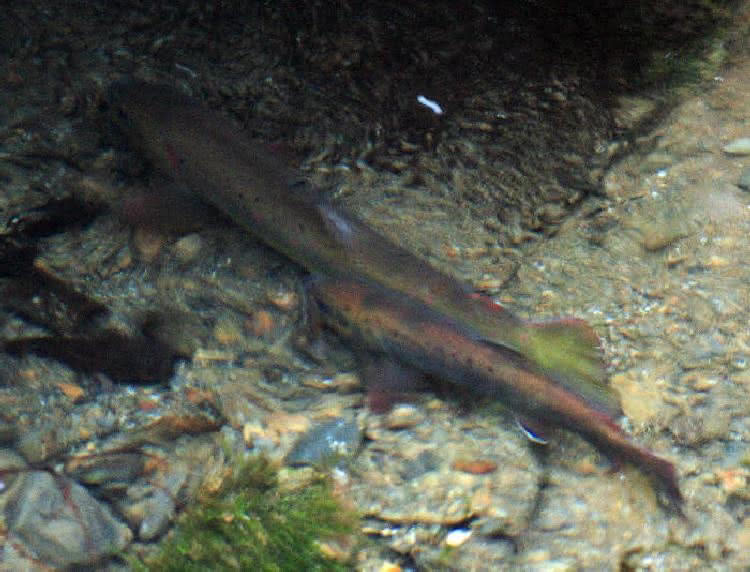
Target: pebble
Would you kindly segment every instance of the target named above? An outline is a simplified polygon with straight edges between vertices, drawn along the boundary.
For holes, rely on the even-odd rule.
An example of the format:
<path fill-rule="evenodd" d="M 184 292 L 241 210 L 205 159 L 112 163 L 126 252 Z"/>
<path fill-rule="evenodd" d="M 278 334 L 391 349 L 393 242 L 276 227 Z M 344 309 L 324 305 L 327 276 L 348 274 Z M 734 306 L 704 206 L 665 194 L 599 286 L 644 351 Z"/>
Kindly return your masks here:
<path fill-rule="evenodd" d="M 164 489 L 147 485 L 136 485 L 128 487 L 126 499 L 118 504 L 118 509 L 129 524 L 138 530 L 139 540 L 148 541 L 156 539 L 165 532 L 175 514 L 176 508 L 174 500 Z"/>
<path fill-rule="evenodd" d="M 73 403 L 77 403 L 83 400 L 86 394 L 84 389 L 79 385 L 74 383 L 64 382 L 58 382 L 56 385 L 60 391 L 70 399 Z"/>
<path fill-rule="evenodd" d="M 354 391 L 360 388 L 362 384 L 360 379 L 355 373 L 336 373 L 333 377 L 325 376 L 318 374 L 310 374 L 305 376 L 301 381 L 303 385 L 320 390 L 332 391 L 336 391 L 344 393 Z"/>
<path fill-rule="evenodd" d="M 200 234 L 192 233 L 181 238 L 173 245 L 173 251 L 177 259 L 184 264 L 190 263 L 196 259 L 200 253 L 203 245 L 203 240 Z"/>
<path fill-rule="evenodd" d="M 275 326 L 275 321 L 271 312 L 264 310 L 259 310 L 253 314 L 250 320 L 250 328 L 253 334 L 258 337 L 266 337 L 271 334 Z"/>
<path fill-rule="evenodd" d="M 235 319 L 228 317 L 224 317 L 219 319 L 214 327 L 214 337 L 221 345 L 230 345 L 239 343 L 243 338 L 242 327 Z"/>
<path fill-rule="evenodd" d="M 12 485 L 15 481 L 22 473 L 15 473 L 12 469 L 24 469 L 27 465 L 23 458 L 16 453 L 8 449 L 0 449 L 0 493 L 6 492 Z"/>
<path fill-rule="evenodd" d="M 660 416 L 665 416 L 668 409 L 663 402 L 661 391 L 651 379 L 642 379 L 638 372 L 634 370 L 613 375 L 610 380 L 610 385 L 620 396 L 622 411 L 635 426 L 643 426 Z"/>
<path fill-rule="evenodd" d="M 91 485 L 100 485 L 115 482 L 128 482 L 134 480 L 143 473 L 144 469 L 143 455 L 135 453 L 102 453 L 73 457 L 65 463 L 65 473 L 80 482 Z"/>
<path fill-rule="evenodd" d="M 402 429 L 414 427 L 424 421 L 424 414 L 414 406 L 409 404 L 399 404 L 392 409 L 387 415 L 385 419 L 385 425 L 390 429 Z"/>
<path fill-rule="evenodd" d="M 293 311 L 299 304 L 299 298 L 296 292 L 290 290 L 279 289 L 268 291 L 266 294 L 268 301 L 278 309 L 285 312 Z"/>
<path fill-rule="evenodd" d="M 741 156 L 746 155 L 750 155 L 750 137 L 744 137 L 733 140 L 729 143 L 723 147 L 723 151 L 728 154 L 733 155 Z"/>
<path fill-rule="evenodd" d="M 708 376 L 700 373 L 691 372 L 683 377 L 682 382 L 687 385 L 691 386 L 695 390 L 701 392 L 705 392 L 709 391 L 717 385 L 718 381 L 715 377 Z"/>
<path fill-rule="evenodd" d="M 447 534 L 444 540 L 446 546 L 453 548 L 460 546 L 466 542 L 472 535 L 472 531 L 467 529 L 457 529 L 453 530 Z"/>
<path fill-rule="evenodd" d="M 737 186 L 743 190 L 750 191 L 750 168 L 745 168 L 742 172 L 738 181 Z"/>
<path fill-rule="evenodd" d="M 477 475 L 492 473 L 497 469 L 497 464 L 489 460 L 477 459 L 457 459 L 452 463 L 451 468 L 455 470 Z"/>
<path fill-rule="evenodd" d="M 356 454 L 362 441 L 362 434 L 356 421 L 343 418 L 335 418 L 315 426 L 300 438 L 287 457 L 286 462 L 292 466 L 320 464 L 332 458 L 351 457 Z"/>
<path fill-rule="evenodd" d="M 165 239 L 164 235 L 150 230 L 139 228 L 134 231 L 132 238 L 132 246 L 136 253 L 139 259 L 147 263 L 154 262 L 157 257 L 160 253 L 165 243 Z"/>

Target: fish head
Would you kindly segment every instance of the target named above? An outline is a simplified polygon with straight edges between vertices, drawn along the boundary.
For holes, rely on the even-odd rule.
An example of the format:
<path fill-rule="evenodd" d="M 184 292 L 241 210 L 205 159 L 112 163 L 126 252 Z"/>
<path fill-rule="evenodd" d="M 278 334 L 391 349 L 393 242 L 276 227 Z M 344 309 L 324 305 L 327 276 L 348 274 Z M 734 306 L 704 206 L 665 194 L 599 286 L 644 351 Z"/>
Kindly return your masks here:
<path fill-rule="evenodd" d="M 194 104 L 191 98 L 178 92 L 169 86 L 151 84 L 134 80 L 122 80 L 111 83 L 108 94 L 109 116 L 113 127 L 125 135 L 130 145 L 148 156 L 158 169 L 174 173 L 184 159 L 180 150 L 175 145 L 181 141 L 183 128 L 175 120 L 176 115 L 170 111 L 176 107 L 192 108 Z"/>

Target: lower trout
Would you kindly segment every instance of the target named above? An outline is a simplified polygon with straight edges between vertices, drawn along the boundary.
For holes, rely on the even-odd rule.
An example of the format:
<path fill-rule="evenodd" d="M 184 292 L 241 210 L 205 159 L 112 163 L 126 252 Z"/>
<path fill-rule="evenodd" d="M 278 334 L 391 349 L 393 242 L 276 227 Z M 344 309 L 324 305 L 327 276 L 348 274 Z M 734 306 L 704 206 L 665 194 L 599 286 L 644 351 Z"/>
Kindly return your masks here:
<path fill-rule="evenodd" d="M 481 340 L 459 324 L 423 305 L 418 301 L 361 281 L 315 277 L 311 284 L 311 293 L 327 323 L 371 352 L 377 352 L 410 367 L 501 401 L 510 409 L 546 426 L 559 427 L 576 432 L 614 460 L 631 462 L 656 480 L 676 506 L 681 505 L 682 499 L 673 465 L 633 442 L 608 413 L 593 406 L 589 402 L 532 367 L 525 358 L 507 349 Z"/>
<path fill-rule="evenodd" d="M 142 151 L 159 171 L 171 176 L 223 212 L 258 238 L 312 272 L 364 278 L 409 295 L 467 325 L 481 337 L 523 354 L 542 370 L 555 373 L 593 401 L 606 401 L 610 398 L 603 389 L 604 371 L 598 351 L 598 338 L 584 321 L 572 320 L 535 324 L 521 320 L 486 296 L 474 293 L 468 286 L 438 270 L 377 232 L 352 214 L 330 203 L 313 187 L 295 185 L 303 178 L 278 158 L 250 141 L 230 120 L 169 87 L 132 81 L 113 84 L 110 97 L 114 119 L 129 137 L 131 144 Z"/>

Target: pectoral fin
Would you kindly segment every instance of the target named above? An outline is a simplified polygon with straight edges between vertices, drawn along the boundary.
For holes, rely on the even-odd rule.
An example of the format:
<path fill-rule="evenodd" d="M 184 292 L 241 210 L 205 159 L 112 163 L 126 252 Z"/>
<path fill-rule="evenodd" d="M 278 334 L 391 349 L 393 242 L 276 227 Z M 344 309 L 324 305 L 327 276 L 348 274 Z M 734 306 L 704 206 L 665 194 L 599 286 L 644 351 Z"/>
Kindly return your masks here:
<path fill-rule="evenodd" d="M 528 440 L 536 444 L 543 445 L 547 445 L 549 441 L 546 437 L 547 430 L 542 423 L 532 420 L 530 420 L 524 417 L 516 416 L 516 423 Z"/>
<path fill-rule="evenodd" d="M 368 405 L 371 410 L 378 413 L 384 413 L 390 410 L 395 403 L 403 400 L 404 395 L 415 392 L 423 380 L 423 374 L 416 370 L 402 366 L 385 356 L 377 356 L 369 354 L 360 356 L 362 374 L 368 390 Z"/>

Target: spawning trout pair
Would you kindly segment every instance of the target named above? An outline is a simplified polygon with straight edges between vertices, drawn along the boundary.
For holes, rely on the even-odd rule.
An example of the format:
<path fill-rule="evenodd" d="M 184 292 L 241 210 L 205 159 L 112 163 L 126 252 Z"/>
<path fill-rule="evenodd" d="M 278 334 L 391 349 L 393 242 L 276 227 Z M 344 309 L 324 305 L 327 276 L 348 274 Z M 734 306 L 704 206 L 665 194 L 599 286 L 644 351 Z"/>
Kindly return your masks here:
<path fill-rule="evenodd" d="M 169 87 L 133 81 L 112 84 L 110 95 L 114 120 L 128 136 L 132 146 L 141 150 L 158 170 L 172 177 L 212 204 L 261 240 L 312 272 L 343 276 L 359 276 L 408 295 L 468 326 L 486 339 L 521 353 L 543 370 L 552 372 L 592 399 L 605 400 L 609 398 L 603 387 L 605 375 L 598 351 L 598 337 L 584 321 L 574 319 L 540 323 L 530 323 L 518 318 L 488 297 L 473 292 L 467 285 L 437 270 L 421 259 L 387 239 L 352 214 L 334 205 L 309 185 L 298 185 L 302 176 L 258 144 L 253 144 L 230 120 Z"/>
<path fill-rule="evenodd" d="M 316 292 L 325 301 L 329 316 L 338 315 L 335 325 L 356 329 L 363 324 L 370 333 L 362 338 L 369 347 L 387 345 L 390 354 L 424 371 L 455 379 L 506 401 L 508 405 L 543 422 L 572 429 L 606 451 L 635 464 L 658 477 L 672 498 L 680 499 L 672 465 L 630 442 L 608 413 L 618 408 L 603 387 L 604 369 L 598 356 L 598 338 L 586 323 L 575 319 L 537 325 L 521 320 L 485 296 L 475 294 L 466 285 L 442 273 L 382 235 L 308 185 L 297 185 L 303 177 L 260 146 L 250 142 L 230 120 L 171 88 L 139 82 L 114 83 L 110 98 L 113 116 L 135 147 L 140 149 L 158 169 L 202 197 L 267 244 L 315 274 L 334 277 L 317 281 Z"/>

